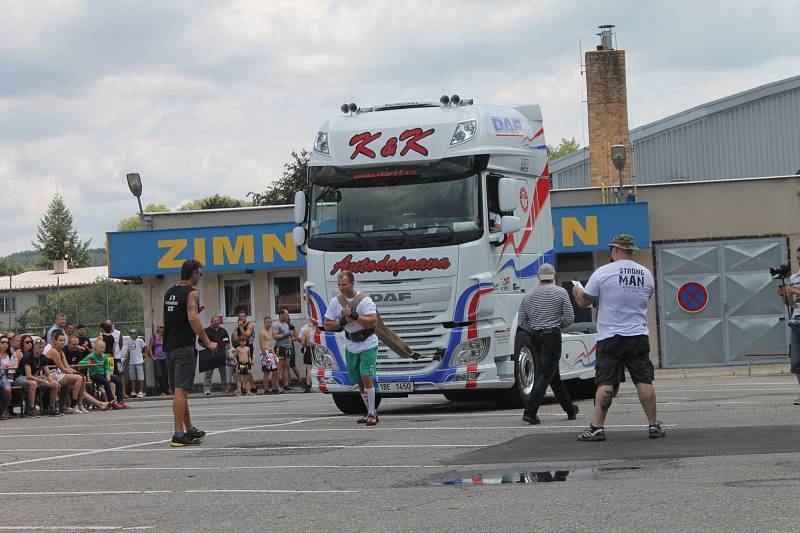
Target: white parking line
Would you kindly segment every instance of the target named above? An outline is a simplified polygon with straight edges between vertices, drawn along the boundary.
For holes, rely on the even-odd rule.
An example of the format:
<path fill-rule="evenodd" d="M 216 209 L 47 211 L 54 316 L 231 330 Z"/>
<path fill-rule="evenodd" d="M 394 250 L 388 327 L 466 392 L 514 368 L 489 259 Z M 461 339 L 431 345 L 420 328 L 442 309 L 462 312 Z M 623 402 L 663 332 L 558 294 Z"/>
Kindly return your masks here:
<path fill-rule="evenodd" d="M 46 492 L 42 491 L 30 492 L 0 492 L 0 496 L 58 496 L 81 495 L 110 495 L 163 494 L 177 494 L 181 493 L 185 494 L 204 493 L 276 493 L 311 494 L 359 493 L 361 491 L 351 490 L 301 490 L 279 489 L 196 489 L 192 490 L 174 491 L 176 490 L 130 490 L 108 491 L 56 491 Z"/>
<path fill-rule="evenodd" d="M 155 529 L 156 526 L 93 526 L 88 526 L 0 526 L 0 531 L 138 531 Z"/>
<path fill-rule="evenodd" d="M 8 466 L 38 462 L 84 456 L 107 452 L 111 452 L 151 445 L 163 444 L 171 441 L 171 438 L 167 439 L 108 448 L 105 450 L 96 450 L 60 455 L 9 462 L 5 463 L 0 463 L 0 468 Z M 209 432 L 209 435 L 230 433 L 259 428 L 292 425 L 324 419 L 323 418 L 313 418 L 303 419 L 282 423 L 262 425 L 260 426 L 249 426 L 213 432 Z"/>
<path fill-rule="evenodd" d="M 216 467 L 210 466 L 188 467 L 114 467 L 92 468 L 58 469 L 35 469 L 13 470 L 1 470 L 0 475 L 11 474 L 18 475 L 23 474 L 46 473 L 106 472 L 153 471 L 214 471 L 237 470 L 268 470 L 329 469 L 334 470 L 339 469 L 343 470 L 348 469 L 434 469 L 451 470 L 453 466 L 437 465 L 335 465 L 325 464 L 323 465 L 256 465 Z"/>
<path fill-rule="evenodd" d="M 392 449 L 435 448 L 477 448 L 495 445 L 495 443 L 489 444 L 410 444 L 366 445 L 323 445 L 289 446 L 247 447 L 240 446 L 222 447 L 211 447 L 201 446 L 189 448 L 185 451 L 253 451 L 257 450 L 264 451 L 281 451 L 319 449 L 381 449 L 385 448 Z M 100 452 L 108 450 L 101 448 L 76 448 L 54 449 L 1 449 L 0 453 L 79 452 Z M 175 453 L 171 448 L 146 448 L 134 449 L 116 450 L 120 453 L 151 453 L 156 452 Z"/>
<path fill-rule="evenodd" d="M 489 430 L 493 431 L 502 429 L 509 430 L 524 430 L 529 431 L 533 428 L 529 425 L 520 425 L 514 426 L 491 426 L 487 427 L 473 426 L 455 426 L 451 427 L 443 426 L 419 427 L 389 427 L 351 428 L 329 428 L 307 429 L 261 429 L 243 430 L 243 432 L 310 432 L 314 433 L 333 432 L 356 431 L 366 432 L 387 431 L 472 431 Z M 535 430 L 548 429 L 557 429 L 562 430 L 585 429 L 586 424 L 575 425 L 571 424 L 569 425 L 537 425 Z M 620 424 L 616 425 L 606 424 L 605 428 L 646 428 L 647 426 L 643 424 Z M 663 424 L 663 427 L 676 427 L 678 424 Z"/>
<path fill-rule="evenodd" d="M 361 491 L 353 490 L 299 490 L 277 489 L 195 489 L 182 491 L 184 493 L 248 493 L 285 494 L 330 494 L 353 493 L 358 493 Z"/>

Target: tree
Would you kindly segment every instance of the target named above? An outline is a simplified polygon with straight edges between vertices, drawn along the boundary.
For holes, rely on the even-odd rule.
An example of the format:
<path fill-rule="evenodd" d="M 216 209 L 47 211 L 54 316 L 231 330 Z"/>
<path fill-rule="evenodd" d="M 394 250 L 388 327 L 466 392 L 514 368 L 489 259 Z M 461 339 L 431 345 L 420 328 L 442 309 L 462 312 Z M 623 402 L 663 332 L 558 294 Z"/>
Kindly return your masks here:
<path fill-rule="evenodd" d="M 0 276 L 11 276 L 16 275 L 25 271 L 25 266 L 4 257 L 0 259 Z"/>
<path fill-rule="evenodd" d="M 276 205 L 285 205 L 294 203 L 294 196 L 297 191 L 306 190 L 308 186 L 308 164 L 311 153 L 304 149 L 299 154 L 295 151 L 291 152 L 292 161 L 288 163 L 284 164 L 284 172 L 282 178 L 275 181 L 261 193 L 253 192 L 248 192 L 247 196 L 251 198 L 253 205 L 261 206 Z"/>
<path fill-rule="evenodd" d="M 183 205 L 179 209 L 180 211 L 217 209 L 242 207 L 250 205 L 250 201 L 236 199 L 218 194 L 215 195 L 195 200 L 192 201 Z"/>
<path fill-rule="evenodd" d="M 99 323 L 109 318 L 113 319 L 117 324 L 126 324 L 132 327 L 142 328 L 144 320 L 143 293 L 140 286 L 115 282 L 107 282 L 99 277 L 93 284 L 81 288 L 61 290 L 60 295 L 55 291 L 48 293 L 46 304 L 33 306 L 18 318 L 22 330 L 38 327 L 46 327 L 50 325 L 55 315 L 59 312 L 67 313 L 70 322 L 87 324 L 90 335 L 97 331 Z"/>
<path fill-rule="evenodd" d="M 547 144 L 547 154 L 549 160 L 553 160 L 565 156 L 578 150 L 581 147 L 574 137 L 570 139 L 562 138 L 561 143 L 555 146 Z"/>
<path fill-rule="evenodd" d="M 43 256 L 39 266 L 45 268 L 51 267 L 53 261 L 68 258 L 70 265 L 74 268 L 80 268 L 90 265 L 88 250 L 90 240 L 80 242 L 76 231 L 73 227 L 73 218 L 71 213 L 64 203 L 62 197 L 56 194 L 51 201 L 37 228 L 36 240 L 31 243 L 36 250 Z"/>
<path fill-rule="evenodd" d="M 140 216 L 138 215 L 123 218 L 118 224 L 117 231 L 136 231 L 141 229 L 140 224 Z M 144 208 L 145 213 L 164 212 L 168 212 L 170 211 L 165 204 L 154 204 L 147 204 Z"/>

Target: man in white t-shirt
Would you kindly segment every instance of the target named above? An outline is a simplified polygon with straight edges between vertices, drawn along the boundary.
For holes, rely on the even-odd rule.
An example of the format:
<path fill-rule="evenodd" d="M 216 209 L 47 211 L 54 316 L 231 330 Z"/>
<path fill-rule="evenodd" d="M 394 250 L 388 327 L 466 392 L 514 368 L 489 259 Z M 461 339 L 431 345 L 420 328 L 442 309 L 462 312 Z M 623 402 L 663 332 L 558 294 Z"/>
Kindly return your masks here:
<path fill-rule="evenodd" d="M 596 390 L 594 420 L 586 430 L 577 437 L 582 441 L 605 441 L 604 422 L 612 402 L 614 385 L 618 384 L 623 367 L 627 368 L 635 385 L 642 405 L 648 420 L 650 439 L 666 436 L 661 423 L 656 417 L 656 396 L 652 383 L 654 376 L 654 368 L 649 356 L 649 333 L 647 319 L 647 304 L 654 290 L 654 280 L 650 271 L 632 259 L 636 247 L 632 235 L 620 234 L 609 244 L 612 262 L 597 269 L 591 276 L 585 288 L 578 286 L 573 287 L 573 294 L 578 305 L 589 308 L 596 300 L 598 304 L 596 366 Z"/>
<path fill-rule="evenodd" d="M 145 381 L 144 358 L 144 349 L 146 345 L 144 339 L 138 336 L 138 330 L 132 328 L 129 333 L 130 339 L 126 346 L 128 369 L 128 376 L 131 383 L 131 396 L 141 398 L 145 396 L 144 389 Z"/>
<path fill-rule="evenodd" d="M 348 373 L 351 381 L 359 383 L 359 389 L 367 409 L 367 416 L 359 418 L 358 423 L 364 423 L 368 426 L 375 426 L 379 420 L 375 403 L 375 391 L 372 377 L 375 375 L 378 345 L 378 339 L 374 331 L 377 321 L 377 308 L 370 296 L 362 295 L 354 310 L 350 305 L 359 295 L 355 289 L 353 272 L 344 270 L 337 277 L 337 286 L 348 305 L 342 306 L 337 295 L 329 303 L 325 315 L 325 329 L 329 331 L 344 329 L 346 337 L 346 358 Z"/>
<path fill-rule="evenodd" d="M 790 365 L 790 371 L 796 375 L 799 385 L 800 383 L 800 270 L 790 277 L 787 284 L 778 288 L 779 293 L 784 299 L 787 305 L 792 307 L 791 318 L 788 323 L 790 330 L 790 343 L 789 347 Z M 800 246 L 796 250 L 796 259 L 800 264 Z M 794 405 L 800 405 L 800 395 L 798 395 L 794 401 Z"/>

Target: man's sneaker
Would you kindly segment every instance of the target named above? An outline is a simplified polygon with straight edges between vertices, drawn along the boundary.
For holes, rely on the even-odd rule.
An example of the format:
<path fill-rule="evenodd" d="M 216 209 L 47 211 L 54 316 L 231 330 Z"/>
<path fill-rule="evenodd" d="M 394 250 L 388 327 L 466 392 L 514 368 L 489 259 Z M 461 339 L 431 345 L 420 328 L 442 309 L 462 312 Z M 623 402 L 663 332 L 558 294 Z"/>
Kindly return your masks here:
<path fill-rule="evenodd" d="M 188 435 L 184 434 L 174 434 L 171 441 L 171 447 L 199 446 L 201 444 L 200 440 L 193 438 Z"/>
<path fill-rule="evenodd" d="M 795 398 L 794 403 L 794 405 L 800 405 L 800 395 L 799 395 Z"/>
<path fill-rule="evenodd" d="M 210 395 L 210 391 L 204 391 L 204 395 L 208 396 Z"/>
<path fill-rule="evenodd" d="M 570 420 L 576 420 L 577 416 L 579 412 L 579 406 L 574 404 L 573 404 L 572 408 L 567 414 L 567 419 Z"/>
<path fill-rule="evenodd" d="M 257 395 L 257 389 L 255 388 L 250 388 L 249 391 L 250 393 L 255 395 L 256 393 Z"/>
<path fill-rule="evenodd" d="M 656 424 L 649 425 L 649 438 L 658 438 L 665 437 L 666 433 L 662 427 L 662 422 L 657 420 Z"/>
<path fill-rule="evenodd" d="M 285 391 L 281 388 L 276 388 L 271 391 L 275 394 L 281 394 Z"/>
<path fill-rule="evenodd" d="M 56 407 L 52 407 L 47 409 L 46 414 L 48 416 L 52 416 L 56 417 L 59 416 L 63 416 L 63 412 L 62 414 Z"/>
<path fill-rule="evenodd" d="M 367 417 L 365 421 L 365 425 L 368 426 L 374 426 L 378 424 L 379 420 L 377 413 L 376 414 L 368 416 Z"/>
<path fill-rule="evenodd" d="M 523 415 L 522 420 L 532 425 L 536 425 L 541 424 L 539 417 L 535 414 L 531 413 L 525 408 Z"/>
<path fill-rule="evenodd" d="M 36 409 L 34 408 L 30 408 L 25 411 L 23 417 L 34 418 L 39 418 L 40 416 Z"/>
<path fill-rule="evenodd" d="M 579 441 L 605 441 L 606 439 L 604 429 L 603 427 L 595 427 L 590 424 L 588 428 L 577 437 Z"/>
<path fill-rule="evenodd" d="M 286 391 L 291 391 L 295 389 L 290 385 L 287 385 L 282 389 Z"/>
<path fill-rule="evenodd" d="M 206 431 L 198 430 L 195 426 L 186 431 L 185 435 L 196 440 L 203 440 L 206 436 Z"/>

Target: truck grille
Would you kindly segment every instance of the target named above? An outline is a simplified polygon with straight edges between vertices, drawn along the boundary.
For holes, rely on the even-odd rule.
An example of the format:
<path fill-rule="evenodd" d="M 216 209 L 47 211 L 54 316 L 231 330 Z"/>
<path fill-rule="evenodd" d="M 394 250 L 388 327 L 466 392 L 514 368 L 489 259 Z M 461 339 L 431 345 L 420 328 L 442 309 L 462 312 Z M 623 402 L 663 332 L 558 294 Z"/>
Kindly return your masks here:
<path fill-rule="evenodd" d="M 419 359 L 402 358 L 392 352 L 381 342 L 378 348 L 377 371 L 383 375 L 394 373 L 400 374 L 419 373 L 438 367 L 438 360 L 433 360 L 437 350 L 445 347 L 446 337 L 446 332 L 440 323 L 423 324 L 436 318 L 435 314 L 422 315 L 418 314 L 392 313 L 381 313 L 381 319 L 413 349 L 423 356 Z"/>

